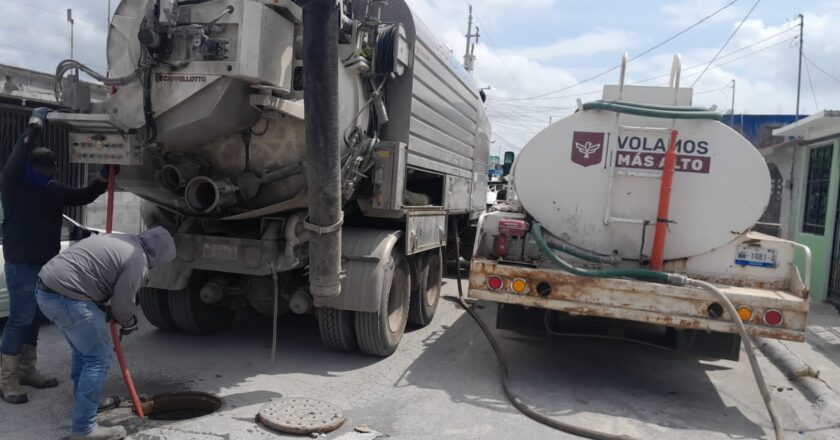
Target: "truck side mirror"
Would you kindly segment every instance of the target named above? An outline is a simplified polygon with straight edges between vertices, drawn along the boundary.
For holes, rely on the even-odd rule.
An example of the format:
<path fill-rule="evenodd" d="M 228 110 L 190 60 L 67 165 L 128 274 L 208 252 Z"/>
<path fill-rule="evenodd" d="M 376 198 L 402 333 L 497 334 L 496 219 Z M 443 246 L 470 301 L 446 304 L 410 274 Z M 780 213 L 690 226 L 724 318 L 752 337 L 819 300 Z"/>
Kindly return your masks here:
<path fill-rule="evenodd" d="M 515 156 L 514 152 L 510 151 L 504 153 L 503 172 L 503 176 L 507 176 L 509 174 L 513 164 Z"/>

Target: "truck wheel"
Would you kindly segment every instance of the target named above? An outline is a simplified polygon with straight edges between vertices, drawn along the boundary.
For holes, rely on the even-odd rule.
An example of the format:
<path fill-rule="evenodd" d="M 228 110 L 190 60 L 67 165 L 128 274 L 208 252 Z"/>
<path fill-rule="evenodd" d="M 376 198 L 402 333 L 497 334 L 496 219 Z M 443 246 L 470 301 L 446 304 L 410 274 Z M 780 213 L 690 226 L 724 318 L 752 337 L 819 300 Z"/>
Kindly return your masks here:
<path fill-rule="evenodd" d="M 355 351 L 358 347 L 356 336 L 354 329 L 353 312 L 349 311 L 327 308 L 317 308 L 317 314 L 321 338 L 324 345 L 331 350 L 348 352 Z"/>
<path fill-rule="evenodd" d="M 168 331 L 178 330 L 178 327 L 172 316 L 169 306 L 169 293 L 162 289 L 144 288 L 139 293 L 139 300 L 141 308 L 146 318 L 152 325 L 161 330 Z"/>
<path fill-rule="evenodd" d="M 231 310 L 224 307 L 207 304 L 202 301 L 199 292 L 207 277 L 199 275 L 193 275 L 188 284 L 184 289 L 170 293 L 169 298 L 169 303 L 171 315 L 177 326 L 182 330 L 189 333 L 201 335 L 216 333 L 228 327 L 232 320 L 235 313 Z"/>
<path fill-rule="evenodd" d="M 435 313 L 439 301 L 442 282 L 442 263 L 441 250 L 437 249 L 427 252 L 422 258 L 418 275 L 418 279 L 415 283 L 416 291 L 412 292 L 408 321 L 415 325 L 423 327 L 431 323 Z"/>
<path fill-rule="evenodd" d="M 355 312 L 355 329 L 358 342 L 362 351 L 369 354 L 381 356 L 387 356 L 394 352 L 402 337 L 407 322 L 410 297 L 410 269 L 406 258 L 395 249 L 391 255 L 390 265 L 394 267 L 393 276 L 389 290 L 381 295 L 379 311 L 375 312 Z"/>

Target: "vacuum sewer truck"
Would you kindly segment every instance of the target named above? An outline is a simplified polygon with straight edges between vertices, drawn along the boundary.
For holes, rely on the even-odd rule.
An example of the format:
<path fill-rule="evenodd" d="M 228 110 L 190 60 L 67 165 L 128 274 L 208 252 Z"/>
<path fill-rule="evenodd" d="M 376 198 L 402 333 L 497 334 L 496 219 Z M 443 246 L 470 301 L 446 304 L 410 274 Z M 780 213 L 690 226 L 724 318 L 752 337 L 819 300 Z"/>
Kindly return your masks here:
<path fill-rule="evenodd" d="M 439 299 L 444 253 L 452 224 L 461 229 L 476 220 L 485 207 L 490 125 L 475 83 L 447 47 L 439 43 L 402 0 L 297 0 L 124 0 L 117 6 L 107 35 L 108 76 L 68 59 L 57 67 L 56 95 L 72 112 L 52 114 L 50 120 L 70 128 L 72 161 L 121 163 L 117 184 L 145 200 L 142 215 L 146 226 L 163 225 L 174 233 L 179 255 L 173 264 L 153 270 L 139 301 L 148 320 L 156 327 L 205 334 L 227 327 L 236 311 L 249 307 L 269 316 L 316 313 L 323 342 L 332 349 L 386 355 L 394 351 L 408 322 L 424 326 L 432 320 Z M 113 95 L 103 102 L 91 104 L 87 90 L 72 75 L 80 70 L 113 87 Z"/>
<path fill-rule="evenodd" d="M 768 167 L 754 147 L 738 133 L 719 121 L 721 116 L 708 109 L 692 107 L 692 89 L 679 87 L 679 63 L 676 57 L 669 87 L 624 86 L 624 68 L 619 85 L 605 85 L 602 100 L 580 105 L 578 111 L 541 131 L 525 146 L 513 164 L 508 201 L 480 218 L 470 271 L 468 297 L 499 303 L 497 324 L 500 328 L 635 339 L 715 358 L 738 359 L 743 328 L 749 335 L 803 341 L 809 304 L 810 250 L 796 243 L 751 231 L 768 203 L 771 188 Z M 804 283 L 795 260 L 805 269 Z"/>

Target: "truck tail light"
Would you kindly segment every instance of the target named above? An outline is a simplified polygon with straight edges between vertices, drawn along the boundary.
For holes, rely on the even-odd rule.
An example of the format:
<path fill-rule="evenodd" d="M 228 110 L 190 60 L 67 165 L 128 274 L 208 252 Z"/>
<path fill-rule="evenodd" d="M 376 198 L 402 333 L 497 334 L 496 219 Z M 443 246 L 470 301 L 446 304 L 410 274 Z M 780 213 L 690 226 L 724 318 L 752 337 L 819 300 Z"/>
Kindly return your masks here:
<path fill-rule="evenodd" d="M 525 220 L 511 219 L 503 219 L 499 221 L 498 228 L 500 234 L 512 237 L 524 237 L 529 228 L 529 224 Z"/>
<path fill-rule="evenodd" d="M 767 325 L 775 327 L 781 325 L 784 320 L 783 314 L 779 310 L 775 309 L 769 309 L 764 312 L 764 321 Z"/>
<path fill-rule="evenodd" d="M 511 289 L 516 293 L 521 294 L 526 292 L 528 287 L 527 282 L 523 279 L 521 278 L 517 278 L 512 281 L 511 285 Z"/>
<path fill-rule="evenodd" d="M 740 318 L 743 322 L 747 322 L 751 320 L 753 315 L 753 312 L 751 308 L 746 306 L 742 306 L 737 308 L 737 311 Z"/>
<path fill-rule="evenodd" d="M 498 290 L 502 288 L 504 283 L 502 278 L 499 276 L 495 275 L 491 275 L 488 279 L 487 283 L 488 287 L 492 290 Z"/>

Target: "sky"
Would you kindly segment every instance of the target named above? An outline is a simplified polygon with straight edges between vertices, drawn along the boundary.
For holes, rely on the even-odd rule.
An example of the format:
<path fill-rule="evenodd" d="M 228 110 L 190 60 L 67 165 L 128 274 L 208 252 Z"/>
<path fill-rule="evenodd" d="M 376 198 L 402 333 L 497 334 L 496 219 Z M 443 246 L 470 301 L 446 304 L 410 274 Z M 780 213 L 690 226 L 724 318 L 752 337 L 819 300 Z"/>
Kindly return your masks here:
<path fill-rule="evenodd" d="M 682 55 L 683 85 L 694 87 L 694 105 L 716 106 L 720 112 L 731 112 L 735 79 L 735 114 L 794 114 L 796 109 L 799 14 L 804 14 L 804 55 L 800 109 L 801 115 L 840 107 L 840 17 L 840 0 L 750 0 L 545 0 L 406 0 L 415 12 L 460 59 L 464 52 L 468 3 L 472 4 L 481 36 L 476 49 L 477 58 L 474 75 L 479 87 L 489 87 L 487 107 L 493 126 L 493 152 L 519 149 L 550 122 L 572 114 L 578 98 L 584 102 L 599 98 L 603 84 L 618 84 L 618 69 L 583 83 L 578 83 L 618 65 L 625 51 L 631 58 L 660 43 L 732 2 L 716 15 L 627 65 L 626 84 L 666 85 L 673 55 Z M 105 70 L 105 39 L 108 0 L 0 0 L 4 13 L 0 18 L 0 63 L 49 72 L 69 53 L 69 27 L 66 21 L 66 8 L 74 9 L 76 58 L 98 70 Z M 755 4 L 754 9 L 706 72 L 700 75 Z M 112 0 L 112 11 L 119 1 Z"/>

